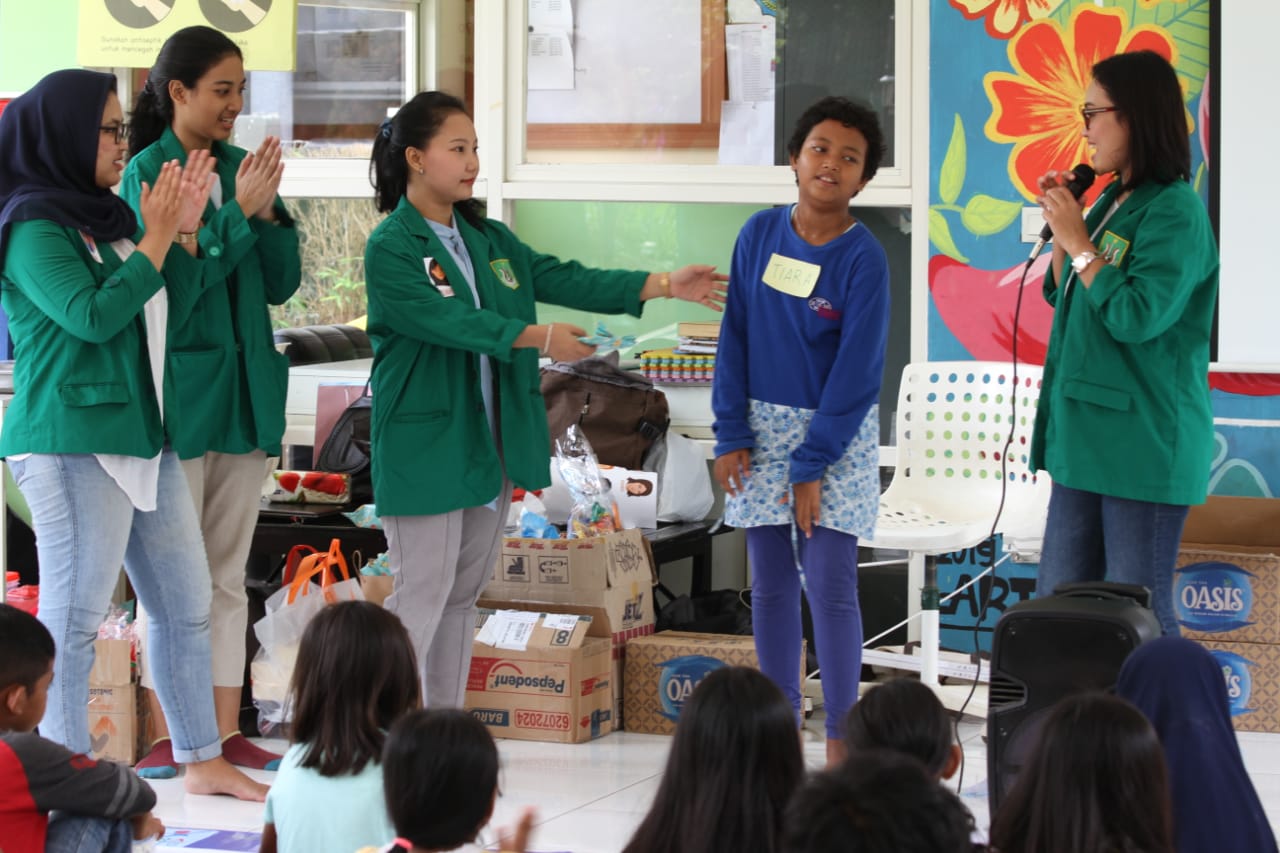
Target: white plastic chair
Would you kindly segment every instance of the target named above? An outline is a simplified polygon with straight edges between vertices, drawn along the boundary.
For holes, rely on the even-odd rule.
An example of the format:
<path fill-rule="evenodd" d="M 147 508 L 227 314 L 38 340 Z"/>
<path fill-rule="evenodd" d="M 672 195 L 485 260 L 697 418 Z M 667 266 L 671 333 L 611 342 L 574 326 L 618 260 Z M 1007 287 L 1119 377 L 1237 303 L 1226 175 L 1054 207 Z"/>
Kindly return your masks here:
<path fill-rule="evenodd" d="M 991 534 L 1000 502 L 1002 478 L 1008 487 L 995 532 L 1003 535 L 1006 550 L 1038 554 L 1047 515 L 1050 481 L 1046 472 L 1031 473 L 1028 466 L 1031 439 L 1042 376 L 1042 367 L 1018 364 L 1014 391 L 1014 366 L 1003 362 L 928 362 L 908 365 L 903 372 L 896 415 L 897 455 L 893 480 L 881 498 L 876 534 L 868 547 L 908 550 L 909 582 L 922 578 L 920 609 L 921 681 L 934 687 L 938 684 L 939 650 L 939 600 L 936 565 L 937 555 L 977 546 Z M 1002 459 L 1011 431 L 1013 435 L 1006 459 Z M 876 663 L 886 663 L 878 653 Z"/>

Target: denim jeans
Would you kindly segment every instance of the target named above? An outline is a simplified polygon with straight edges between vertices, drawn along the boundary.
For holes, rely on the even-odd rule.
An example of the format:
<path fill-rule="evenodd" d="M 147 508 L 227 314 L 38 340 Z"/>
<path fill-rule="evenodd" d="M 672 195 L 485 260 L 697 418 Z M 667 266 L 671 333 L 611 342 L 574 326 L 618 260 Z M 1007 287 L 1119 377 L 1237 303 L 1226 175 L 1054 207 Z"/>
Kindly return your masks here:
<path fill-rule="evenodd" d="M 1059 584 L 1084 581 L 1101 580 L 1147 586 L 1152 592 L 1152 607 L 1165 635 L 1180 635 L 1173 602 L 1172 577 L 1188 507 L 1118 498 L 1070 488 L 1053 483 L 1037 583 L 1037 596 L 1050 595 Z"/>
<path fill-rule="evenodd" d="M 88 726 L 88 679 L 94 656 L 93 641 L 107 611 L 122 562 L 140 602 L 151 613 L 147 644 L 158 697 L 170 729 L 175 757 L 181 764 L 209 760 L 222 754 L 213 705 L 209 621 L 211 590 L 202 541 L 186 482 L 175 453 L 162 453 L 156 511 L 139 512 L 91 454 L 36 454 L 8 463 L 32 513 L 40 570 L 39 617 L 54 637 L 57 653 L 41 734 L 78 752 L 89 753 L 92 748 Z"/>
<path fill-rule="evenodd" d="M 71 814 L 66 812 L 52 812 L 50 818 L 46 839 L 45 853 L 131 853 L 134 843 L 132 822 L 125 819 L 112 819 Z"/>

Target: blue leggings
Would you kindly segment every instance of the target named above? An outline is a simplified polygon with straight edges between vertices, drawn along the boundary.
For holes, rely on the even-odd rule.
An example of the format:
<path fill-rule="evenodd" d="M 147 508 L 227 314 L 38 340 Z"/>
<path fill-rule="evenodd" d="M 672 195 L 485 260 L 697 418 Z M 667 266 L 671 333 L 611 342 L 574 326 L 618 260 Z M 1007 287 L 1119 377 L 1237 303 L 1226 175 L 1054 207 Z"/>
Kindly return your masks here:
<path fill-rule="evenodd" d="M 836 740 L 842 736 L 844 718 L 856 700 L 861 667 L 862 625 L 857 590 L 857 537 L 818 526 L 808 540 L 799 533 L 800 555 L 805 571 L 808 599 L 812 614 L 825 703 L 827 738 Z M 756 649 L 762 671 L 777 684 L 796 709 L 799 722 L 802 699 L 799 666 L 802 641 L 801 586 L 793 552 L 790 524 L 747 528 L 746 543 L 752 574 L 752 615 Z"/>

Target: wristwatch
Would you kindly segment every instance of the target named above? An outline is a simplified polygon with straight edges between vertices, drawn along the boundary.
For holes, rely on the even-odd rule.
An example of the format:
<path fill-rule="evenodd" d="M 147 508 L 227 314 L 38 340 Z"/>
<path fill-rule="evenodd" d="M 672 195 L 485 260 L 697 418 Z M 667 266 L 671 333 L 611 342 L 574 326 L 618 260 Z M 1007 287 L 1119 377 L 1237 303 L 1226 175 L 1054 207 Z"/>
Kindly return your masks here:
<path fill-rule="evenodd" d="M 1089 265 L 1098 257 L 1096 253 L 1092 251 L 1085 251 L 1072 258 L 1071 265 L 1077 275 L 1082 274 Z"/>

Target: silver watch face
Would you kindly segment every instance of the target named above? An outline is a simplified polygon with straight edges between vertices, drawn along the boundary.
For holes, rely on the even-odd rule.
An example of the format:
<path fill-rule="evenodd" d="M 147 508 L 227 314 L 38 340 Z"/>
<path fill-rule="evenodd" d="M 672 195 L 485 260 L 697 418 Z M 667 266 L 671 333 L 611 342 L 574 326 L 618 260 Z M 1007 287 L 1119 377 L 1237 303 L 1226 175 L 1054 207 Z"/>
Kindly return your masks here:
<path fill-rule="evenodd" d="M 1086 252 L 1078 255 L 1072 259 L 1072 267 L 1078 273 L 1082 273 L 1096 257 L 1095 253 Z"/>

